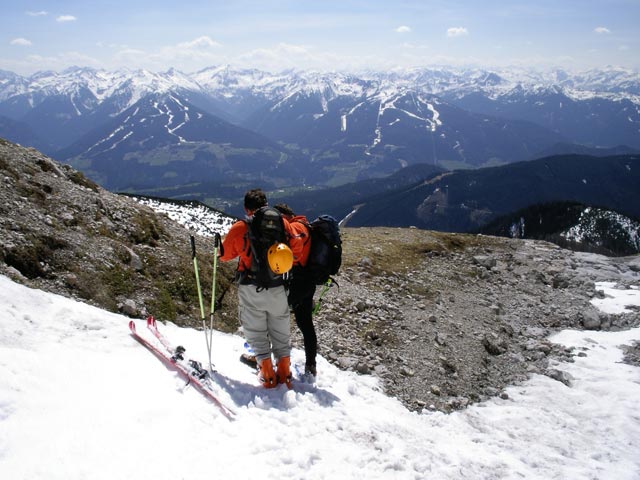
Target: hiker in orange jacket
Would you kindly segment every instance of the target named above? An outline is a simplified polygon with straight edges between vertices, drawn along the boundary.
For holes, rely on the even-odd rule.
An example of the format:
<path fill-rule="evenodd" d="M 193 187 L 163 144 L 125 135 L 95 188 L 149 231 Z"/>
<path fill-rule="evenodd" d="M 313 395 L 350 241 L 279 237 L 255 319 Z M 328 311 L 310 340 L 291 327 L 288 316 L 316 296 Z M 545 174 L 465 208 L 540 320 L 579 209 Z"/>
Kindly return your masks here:
<path fill-rule="evenodd" d="M 259 378 L 265 388 L 273 388 L 279 383 L 286 383 L 289 388 L 291 384 L 290 361 L 290 315 L 283 278 L 277 278 L 274 283 L 266 288 L 258 285 L 255 278 L 251 276 L 252 254 L 247 221 L 241 220 L 234 223 L 222 243 L 220 261 L 229 261 L 238 258 L 237 273 L 238 277 L 239 319 L 247 341 L 255 353 L 256 359 L 259 366 Z M 256 211 L 267 206 L 267 197 L 261 189 L 247 191 L 244 198 L 244 206 L 248 219 L 252 218 Z M 290 237 L 293 233 L 288 222 L 283 218 L 285 233 Z M 277 369 L 274 373 L 272 354 L 277 363 Z"/>

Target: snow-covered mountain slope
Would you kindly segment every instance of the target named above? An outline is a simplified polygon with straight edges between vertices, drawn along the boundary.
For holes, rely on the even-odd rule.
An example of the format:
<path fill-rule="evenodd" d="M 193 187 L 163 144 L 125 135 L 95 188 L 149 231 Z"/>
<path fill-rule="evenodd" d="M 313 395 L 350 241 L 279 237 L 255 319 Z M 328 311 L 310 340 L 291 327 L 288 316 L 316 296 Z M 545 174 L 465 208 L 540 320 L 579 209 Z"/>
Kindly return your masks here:
<path fill-rule="evenodd" d="M 590 244 L 605 247 L 604 237 L 611 243 L 616 242 L 621 247 L 626 247 L 626 251 L 640 253 L 640 222 L 636 221 L 618 213 L 599 208 L 587 207 L 582 212 L 576 224 L 565 231 L 561 232 L 561 236 L 572 242 Z"/>
<path fill-rule="evenodd" d="M 134 104 L 141 98 L 151 93 L 164 93 L 175 90 L 197 91 L 200 87 L 193 79 L 173 69 L 162 73 L 155 73 L 145 70 L 128 70 L 108 71 L 77 67 L 68 69 L 60 73 L 48 71 L 44 72 L 39 72 L 27 78 L 17 76 L 10 80 L 6 80 L 0 83 L 0 101 L 20 95 L 28 99 L 30 104 L 35 107 L 41 99 L 51 95 L 64 95 L 72 97 L 81 89 L 87 89 L 99 104 L 115 95 L 121 95 L 125 90 L 128 94 L 128 102 L 120 106 L 122 111 Z"/>
<path fill-rule="evenodd" d="M 640 222 L 620 213 L 601 207 L 588 207 L 580 203 L 564 201 L 540 203 L 507 214 L 494 220 L 479 230 L 485 234 L 516 238 L 546 240 L 575 251 L 590 251 L 615 256 L 634 255 L 640 253 Z M 602 202 L 594 201 L 594 205 L 602 205 Z"/>
<path fill-rule="evenodd" d="M 191 201 L 183 202 L 135 196 L 133 198 L 142 204 L 148 206 L 158 213 L 166 214 L 170 218 L 186 228 L 190 231 L 202 236 L 212 236 L 217 233 L 224 236 L 236 219 L 220 211 L 199 202 Z"/>
<path fill-rule="evenodd" d="M 66 149 L 58 152 L 55 156 L 79 168 L 106 188 L 118 190 L 152 188 L 161 186 L 186 184 L 212 178 L 229 181 L 247 172 L 258 171 L 274 172 L 283 155 L 281 147 L 261 135 L 229 123 L 191 104 L 185 96 L 175 92 L 145 96 L 129 108 L 99 128 L 93 130 Z"/>
<path fill-rule="evenodd" d="M 469 112 L 435 95 L 422 93 L 416 89 L 400 91 L 388 86 L 371 91 L 355 100 L 348 96 L 333 96 L 324 91 L 306 92 L 300 91 L 253 115 L 245 124 L 248 128 L 285 143 L 295 143 L 310 149 L 319 157 L 328 157 L 330 152 L 341 163 L 367 160 L 368 175 L 392 172 L 409 164 L 428 163 L 452 168 L 463 165 L 476 167 L 531 159 L 536 152 L 562 141 L 564 137 L 532 122 L 526 122 Z"/>
<path fill-rule="evenodd" d="M 381 83 L 396 84 L 402 87 L 418 86 L 425 91 L 436 94 L 448 91 L 474 87 L 498 93 L 518 86 L 536 88 L 543 86 L 556 86 L 577 91 L 591 92 L 595 95 L 611 92 L 627 96 L 639 94 L 640 81 L 637 71 L 613 67 L 577 72 L 559 70 L 537 70 L 514 67 L 494 69 L 469 69 L 450 67 L 426 67 L 351 74 L 336 72 L 290 71 L 274 73 L 253 69 L 238 69 L 224 65 L 209 68 L 193 73 L 184 73 L 174 69 L 163 72 L 152 72 L 145 70 L 123 70 L 111 71 L 72 67 L 62 72 L 44 71 L 25 77 L 6 71 L 0 71 L 0 101 L 18 94 L 39 94 L 73 92 L 79 84 L 85 86 L 99 99 L 105 99 L 117 89 L 127 85 L 138 94 L 131 97 L 137 101 L 145 92 L 163 92 L 176 89 L 196 91 L 202 89 L 212 93 L 250 90 L 275 98 L 274 93 L 290 90 L 295 86 L 309 90 L 315 85 L 333 84 L 334 88 L 345 93 L 355 91 L 359 94 L 368 83 Z"/>
<path fill-rule="evenodd" d="M 537 374 L 520 386 L 507 388 L 505 399 L 497 398 L 451 414 L 409 412 L 398 401 L 384 396 L 374 378 L 341 371 L 320 357 L 316 384 L 299 384 L 290 392 L 283 385 L 269 392 L 260 387 L 253 372 L 236 359 L 243 350 L 242 337 L 214 332 L 212 356 L 218 370 L 220 396 L 237 414 L 231 422 L 203 397 L 128 335 L 127 318 L 61 297 L 25 288 L 0 275 L 0 469 L 7 477 L 34 480 L 131 478 L 135 479 L 292 478 L 307 480 L 324 478 L 369 479 L 461 478 L 492 479 L 498 477 L 587 479 L 596 478 L 636 479 L 640 464 L 634 444 L 640 435 L 636 401 L 640 393 L 636 367 L 622 363 L 620 346 L 640 339 L 640 328 L 620 332 L 564 331 L 550 340 L 581 352 L 574 363 L 557 365 L 571 381 L 571 386 Z M 168 324 L 159 326 L 172 341 L 185 346 L 189 357 L 205 361 L 206 349 L 202 332 Z M 638 290 L 617 290 L 605 284 L 607 296 L 600 308 L 640 303 Z M 293 350 L 294 365 L 303 363 L 303 351 Z M 140 321 L 137 329 L 146 336 L 146 329 Z"/>
<path fill-rule="evenodd" d="M 493 99 L 516 92 L 534 93 L 548 88 L 558 88 L 570 97 L 582 100 L 587 98 L 626 99 L 639 105 L 640 79 L 638 72 L 614 68 L 573 73 L 559 70 L 541 72 L 519 68 L 497 69 L 463 69 L 448 67 L 417 68 L 384 72 L 368 72 L 355 75 L 336 72 L 289 71 L 275 74 L 258 70 L 236 69 L 227 66 L 213 67 L 191 74 L 182 73 L 174 69 L 159 73 L 142 70 L 103 71 L 86 68 L 71 68 L 61 72 L 39 72 L 29 77 L 24 77 L 8 72 L 2 72 L 0 79 L 0 114 L 11 110 L 10 105 L 21 104 L 23 109 L 35 108 L 46 98 L 53 95 L 75 98 L 79 91 L 87 91 L 98 105 L 115 96 L 125 98 L 113 114 L 121 113 L 147 94 L 174 91 L 185 91 L 208 95 L 227 106 L 229 113 L 240 117 L 233 107 L 249 101 L 278 101 L 300 93 L 325 92 L 329 97 L 346 96 L 359 99 L 381 89 L 389 89 L 399 92 L 409 89 L 435 95 L 465 95 L 471 92 L 478 92 Z"/>
<path fill-rule="evenodd" d="M 611 148 L 622 145 L 640 149 L 640 75 L 632 70 L 607 69 L 576 73 L 557 70 L 543 72 L 521 69 L 467 69 L 440 67 L 349 74 L 337 72 L 288 71 L 275 74 L 257 70 L 239 70 L 223 65 L 188 74 L 173 70 L 157 73 L 142 70 L 110 72 L 77 67 L 60 73 L 43 71 L 26 78 L 4 71 L 0 77 L 0 115 L 23 122 L 44 139 L 61 160 L 80 155 L 80 161 L 89 161 L 77 145 L 89 147 L 108 137 L 121 143 L 116 156 L 110 155 L 104 162 L 116 161 L 115 171 L 123 171 L 123 160 L 143 157 L 162 160 L 148 134 L 134 132 L 128 120 L 134 109 L 159 97 L 178 99 L 192 109 L 246 129 L 210 128 L 192 138 L 180 133 L 195 125 L 195 118 L 174 114 L 173 121 L 163 120 L 169 143 L 183 150 L 186 142 L 197 139 L 210 144 L 235 143 L 241 133 L 253 141 L 257 133 L 282 144 L 277 156 L 287 161 L 291 155 L 304 158 L 304 164 L 294 160 L 286 167 L 297 171 L 288 178 L 267 179 L 275 183 L 343 184 L 358 178 L 378 177 L 412 163 L 432 163 L 448 168 L 487 166 L 531 159 L 559 142 Z M 175 172 L 159 171 L 159 182 L 167 182 Z M 151 123 L 154 113 L 145 111 L 144 118 Z M 175 185 L 185 180 L 180 174 L 173 179 Z M 246 153 L 246 141 L 238 147 Z M 138 118 L 137 130 L 145 127 Z M 124 140 L 115 133 L 132 136 Z M 122 182 L 104 182 L 121 187 Z"/>

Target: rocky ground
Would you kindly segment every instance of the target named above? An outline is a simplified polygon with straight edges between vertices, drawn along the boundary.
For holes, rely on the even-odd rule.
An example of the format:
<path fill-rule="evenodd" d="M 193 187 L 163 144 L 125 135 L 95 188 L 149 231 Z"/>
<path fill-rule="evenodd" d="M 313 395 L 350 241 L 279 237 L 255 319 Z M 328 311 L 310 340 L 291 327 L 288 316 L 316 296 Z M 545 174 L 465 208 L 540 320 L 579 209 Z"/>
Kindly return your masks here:
<path fill-rule="evenodd" d="M 118 311 L 135 317 L 153 313 L 160 318 L 183 324 L 198 324 L 199 315 L 188 231 L 164 215 L 158 215 L 150 208 L 142 206 L 130 198 L 106 191 L 69 166 L 57 163 L 34 149 L 21 147 L 0 139 L 0 273 L 33 287 L 75 298 L 111 311 Z M 210 238 L 198 237 L 198 248 L 203 287 L 210 291 L 212 242 Z M 221 268 L 221 287 L 225 287 L 232 276 L 231 267 Z"/>
<path fill-rule="evenodd" d="M 452 411 L 489 396 L 502 395 L 505 386 L 524 380 L 532 373 L 545 374 L 565 383 L 571 383 L 558 368 L 551 368 L 551 359 L 571 362 L 574 355 L 585 353 L 568 351 L 547 339 L 551 333 L 567 328 L 615 330 L 640 325 L 638 312 L 621 315 L 604 315 L 590 304 L 591 299 L 603 293 L 596 290 L 595 281 L 614 281 L 626 286 L 640 286 L 640 257 L 614 258 L 569 252 L 549 243 L 421 231 L 413 229 L 380 229 L 346 229 L 344 233 L 346 264 L 337 279 L 339 286 L 331 289 L 324 297 L 323 308 L 316 321 L 321 354 L 340 367 L 379 376 L 387 392 L 397 397 L 410 408 L 418 410 L 425 408 Z M 638 344 L 627 347 L 627 361 L 638 364 Z"/>
<path fill-rule="evenodd" d="M 386 391 L 417 411 L 426 408 L 450 412 L 489 396 L 504 395 L 503 388 L 538 372 L 570 384 L 559 369 L 550 367 L 552 358 L 570 362 L 578 352 L 567 351 L 549 342 L 548 335 L 563 328 L 622 329 L 640 325 L 638 311 L 616 316 L 601 314 L 589 302 L 598 294 L 595 281 L 614 281 L 626 286 L 640 286 L 640 256 L 618 259 L 569 252 L 548 243 L 394 228 L 347 228 L 343 230 L 344 261 L 337 283 L 325 296 L 322 308 L 316 319 L 321 354 L 339 367 L 380 377 Z M 34 149 L 25 149 L 0 139 L 0 273 L 26 285 L 64 295 L 137 318 L 152 313 L 156 318 L 194 327 L 201 327 L 188 232 L 167 217 L 124 197 L 107 192 L 69 167 L 58 164 Z M 219 266 L 217 293 L 227 292 L 216 315 L 216 327 L 226 331 L 237 331 L 237 301 L 231 264 Z M 211 239 L 198 237 L 200 271 L 204 292 L 211 292 Z M 639 350 L 638 344 L 626 346 L 626 361 L 638 366 Z M 301 346 L 300 334 L 292 322 L 294 344 Z"/>

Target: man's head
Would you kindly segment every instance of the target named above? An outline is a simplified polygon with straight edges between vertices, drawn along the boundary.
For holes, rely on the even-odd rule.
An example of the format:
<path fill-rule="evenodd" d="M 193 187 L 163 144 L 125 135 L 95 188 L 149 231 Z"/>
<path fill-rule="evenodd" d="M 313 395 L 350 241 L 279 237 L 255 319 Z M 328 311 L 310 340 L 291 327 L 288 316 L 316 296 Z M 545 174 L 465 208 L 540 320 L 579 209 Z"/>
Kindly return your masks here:
<path fill-rule="evenodd" d="M 262 207 L 267 206 L 267 198 L 265 193 L 260 189 L 253 189 L 246 192 L 244 199 L 244 207 L 247 212 L 251 213 L 258 209 Z"/>

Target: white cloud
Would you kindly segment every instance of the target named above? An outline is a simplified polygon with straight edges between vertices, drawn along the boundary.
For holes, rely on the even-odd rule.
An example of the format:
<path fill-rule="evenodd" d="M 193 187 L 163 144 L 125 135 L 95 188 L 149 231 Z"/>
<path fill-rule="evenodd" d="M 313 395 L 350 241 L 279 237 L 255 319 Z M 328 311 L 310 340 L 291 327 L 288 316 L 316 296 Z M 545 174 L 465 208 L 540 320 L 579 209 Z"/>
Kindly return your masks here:
<path fill-rule="evenodd" d="M 66 52 L 51 56 L 29 55 L 17 60 L 2 62 L 6 67 L 12 71 L 21 72 L 24 74 L 31 74 L 35 72 L 44 70 L 61 71 L 71 66 L 80 65 L 101 68 L 102 64 L 94 58 L 78 52 Z"/>
<path fill-rule="evenodd" d="M 10 44 L 12 45 L 21 46 L 31 46 L 32 44 L 33 43 L 29 40 L 24 38 L 16 38 L 12 40 L 11 40 Z"/>
<path fill-rule="evenodd" d="M 344 55 L 339 55 L 329 52 L 320 52 L 309 46 L 281 43 L 269 48 L 261 48 L 237 55 L 229 59 L 229 63 L 248 68 L 259 68 L 269 71 L 280 71 L 288 69 L 304 70 L 302 69 L 333 70 L 357 63 L 361 66 L 371 66 L 373 62 L 378 60 L 376 56 L 369 58 L 359 55 L 355 57 L 351 57 Z"/>
<path fill-rule="evenodd" d="M 216 41 L 207 36 L 201 36 L 193 40 L 163 47 L 157 52 L 151 55 L 149 60 L 162 64 L 168 64 L 176 66 L 182 66 L 181 68 L 187 69 L 191 68 L 195 65 L 208 65 L 217 63 L 221 60 L 221 56 L 220 52 L 222 45 Z"/>
<path fill-rule="evenodd" d="M 598 27 L 594 29 L 594 32 L 598 34 L 610 34 L 611 32 L 608 28 L 604 27 Z"/>
<path fill-rule="evenodd" d="M 189 49 L 187 50 L 196 49 L 200 49 L 216 48 L 221 47 L 221 44 L 213 40 L 207 36 L 201 36 L 191 41 L 177 44 L 177 48 L 182 49 Z"/>
<path fill-rule="evenodd" d="M 397 33 L 408 33 L 412 31 L 412 29 L 408 26 L 403 25 L 403 26 L 398 27 L 396 30 Z"/>
<path fill-rule="evenodd" d="M 108 63 L 117 68 L 130 65 L 135 65 L 140 68 L 144 68 L 154 71 L 174 67 L 180 70 L 185 71 L 200 69 L 204 67 L 222 63 L 228 63 L 228 59 L 223 56 L 221 44 L 207 36 L 203 36 L 173 45 L 163 46 L 157 50 L 147 51 L 122 45 L 100 43 L 100 47 L 105 47 L 118 49 Z"/>
<path fill-rule="evenodd" d="M 447 36 L 450 37 L 457 37 L 464 36 L 468 35 L 468 31 L 466 28 L 462 27 L 452 27 L 447 29 Z"/>
<path fill-rule="evenodd" d="M 125 48 L 120 50 L 114 54 L 114 59 L 117 65 L 136 65 L 141 64 L 144 60 L 149 58 L 149 54 L 142 50 L 131 48 Z"/>
<path fill-rule="evenodd" d="M 48 12 L 44 11 L 27 11 L 26 14 L 30 16 L 44 16 L 48 15 Z"/>
<path fill-rule="evenodd" d="M 75 16 L 71 15 L 61 15 L 56 18 L 57 23 L 58 22 L 69 22 L 76 21 L 77 19 Z"/>
<path fill-rule="evenodd" d="M 405 42 L 401 45 L 403 48 L 412 49 L 426 49 L 430 48 L 428 45 L 424 44 L 418 44 L 409 42 Z"/>
<path fill-rule="evenodd" d="M 125 50 L 131 48 L 126 44 L 106 43 L 102 41 L 99 41 L 95 43 L 97 47 L 103 49 L 112 49 Z"/>

